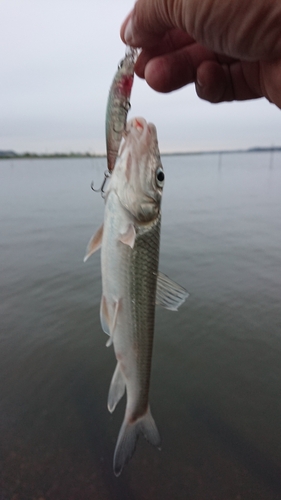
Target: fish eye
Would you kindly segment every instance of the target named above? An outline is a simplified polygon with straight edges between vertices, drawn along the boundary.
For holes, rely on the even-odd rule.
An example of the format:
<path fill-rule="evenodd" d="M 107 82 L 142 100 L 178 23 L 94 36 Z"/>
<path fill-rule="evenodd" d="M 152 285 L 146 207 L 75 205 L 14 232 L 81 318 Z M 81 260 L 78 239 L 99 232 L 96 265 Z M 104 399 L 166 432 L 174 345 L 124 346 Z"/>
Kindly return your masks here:
<path fill-rule="evenodd" d="M 121 69 L 123 65 L 124 61 L 124 59 L 122 59 L 119 64 L 118 67 L 118 69 Z"/>
<path fill-rule="evenodd" d="M 162 187 L 164 183 L 165 176 L 162 168 L 160 167 L 159 167 L 156 172 L 156 182 L 159 187 Z"/>

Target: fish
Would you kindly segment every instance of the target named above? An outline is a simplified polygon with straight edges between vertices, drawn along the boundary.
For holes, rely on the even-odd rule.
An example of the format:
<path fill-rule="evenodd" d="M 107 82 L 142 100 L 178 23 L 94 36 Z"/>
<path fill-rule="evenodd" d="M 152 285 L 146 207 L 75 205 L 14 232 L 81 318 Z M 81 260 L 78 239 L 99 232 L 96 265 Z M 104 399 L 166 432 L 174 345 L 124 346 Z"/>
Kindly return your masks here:
<path fill-rule="evenodd" d="M 149 392 L 155 317 L 155 306 L 159 304 L 170 310 L 177 310 L 188 295 L 187 291 L 158 270 L 161 220 L 161 203 L 165 177 L 159 151 L 156 127 L 141 117 L 128 121 L 124 141 L 120 149 L 120 156 L 111 175 L 105 195 L 105 207 L 104 222 L 89 242 L 84 261 L 101 247 L 102 296 L 100 310 L 100 319 L 103 330 L 109 337 L 106 346 L 113 345 L 117 363 L 110 386 L 108 398 L 108 410 L 112 413 L 126 390 L 127 400 L 124 420 L 119 433 L 113 459 L 113 469 L 116 476 L 120 475 L 124 466 L 133 455 L 139 435 L 143 434 L 146 439 L 157 448 L 161 448 L 161 438 L 151 413 L 149 402 Z"/>
<path fill-rule="evenodd" d="M 130 108 L 130 98 L 134 77 L 134 66 L 138 54 L 138 50 L 130 47 L 127 47 L 125 56 L 119 64 L 118 69 L 114 77 L 109 93 L 106 112 L 106 139 L 107 161 L 108 171 L 111 172 L 113 170 L 116 160 L 124 131 L 126 129 L 127 115 Z"/>

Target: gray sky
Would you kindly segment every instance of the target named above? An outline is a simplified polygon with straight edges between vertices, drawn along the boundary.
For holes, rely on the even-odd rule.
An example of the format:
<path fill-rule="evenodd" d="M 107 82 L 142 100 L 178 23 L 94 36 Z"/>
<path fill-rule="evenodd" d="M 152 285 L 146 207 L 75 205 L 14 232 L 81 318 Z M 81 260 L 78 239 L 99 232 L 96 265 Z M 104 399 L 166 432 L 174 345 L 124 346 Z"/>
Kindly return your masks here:
<path fill-rule="evenodd" d="M 87 151 L 98 153 L 105 152 L 104 122 L 108 91 L 119 61 L 124 55 L 125 48 L 119 37 L 120 24 L 134 4 L 132 0 L 0 0 L 0 149 L 11 149 L 19 152 L 30 151 L 38 152 Z M 170 94 L 159 94 L 150 89 L 145 82 L 136 77 L 131 98 L 132 107 L 128 117 L 141 116 L 157 126 L 160 151 L 183 151 L 208 150 L 262 146 L 281 145 L 281 111 L 264 99 L 246 102 L 236 102 L 213 105 L 198 98 L 192 85 Z"/>

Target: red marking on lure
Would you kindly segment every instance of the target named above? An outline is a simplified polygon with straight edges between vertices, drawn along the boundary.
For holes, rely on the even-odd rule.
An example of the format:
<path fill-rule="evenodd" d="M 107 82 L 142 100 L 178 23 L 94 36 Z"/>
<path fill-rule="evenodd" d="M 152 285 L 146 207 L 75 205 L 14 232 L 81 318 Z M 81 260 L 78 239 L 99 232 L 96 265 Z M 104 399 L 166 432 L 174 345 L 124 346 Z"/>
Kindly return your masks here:
<path fill-rule="evenodd" d="M 131 75 L 124 75 L 121 81 L 121 85 L 120 85 L 122 89 L 126 95 L 130 95 L 133 84 L 134 77 Z"/>

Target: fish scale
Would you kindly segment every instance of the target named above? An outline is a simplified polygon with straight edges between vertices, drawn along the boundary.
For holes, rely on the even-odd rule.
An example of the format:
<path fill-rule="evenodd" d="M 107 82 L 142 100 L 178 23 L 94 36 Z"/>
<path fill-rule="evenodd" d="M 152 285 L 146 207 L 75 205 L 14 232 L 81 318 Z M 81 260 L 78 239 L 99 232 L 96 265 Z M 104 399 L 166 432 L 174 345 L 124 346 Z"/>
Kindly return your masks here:
<path fill-rule="evenodd" d="M 137 360 L 137 368 L 140 380 L 141 391 L 138 399 L 143 403 L 138 405 L 138 409 L 134 415 L 135 418 L 141 416 L 147 411 L 151 364 L 154 329 L 155 307 L 155 299 L 159 252 L 160 232 L 161 217 L 159 216 L 153 223 L 150 229 L 141 229 L 136 238 L 134 249 L 132 251 L 129 268 L 130 270 L 130 292 L 132 299 L 132 315 L 135 319 L 134 332 L 135 343 L 142 346 L 138 353 Z"/>

